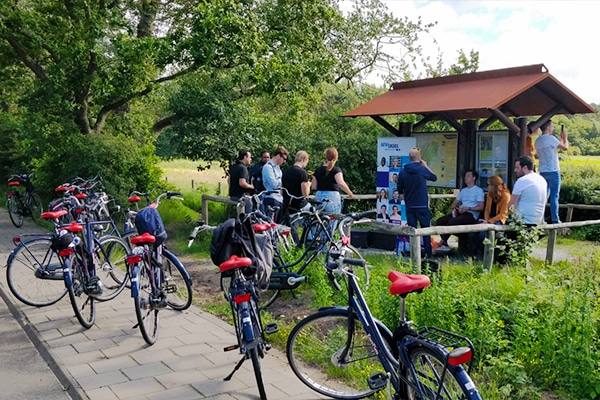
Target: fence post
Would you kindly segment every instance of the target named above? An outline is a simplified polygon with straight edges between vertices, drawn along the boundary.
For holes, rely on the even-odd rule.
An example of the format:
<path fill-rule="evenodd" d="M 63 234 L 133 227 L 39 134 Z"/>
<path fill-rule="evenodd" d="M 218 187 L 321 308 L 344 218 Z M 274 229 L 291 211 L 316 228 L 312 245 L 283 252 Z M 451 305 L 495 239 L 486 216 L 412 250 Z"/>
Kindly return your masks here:
<path fill-rule="evenodd" d="M 550 266 L 553 262 L 553 259 L 555 243 L 556 243 L 557 231 L 556 229 L 553 229 L 549 231 L 548 235 L 547 244 L 546 261 Z"/>
<path fill-rule="evenodd" d="M 410 235 L 410 251 L 412 262 L 413 269 L 413 273 L 417 274 L 421 274 L 421 246 L 420 242 L 421 237 L 416 235 Z"/>
<path fill-rule="evenodd" d="M 202 210 L 202 220 L 206 223 L 208 224 L 208 200 L 204 197 L 206 196 L 202 195 L 202 206 L 201 204 Z"/>
<path fill-rule="evenodd" d="M 489 230 L 487 233 L 487 239 L 489 242 L 484 245 L 483 262 L 483 268 L 489 273 L 491 270 L 494 259 L 495 239 L 495 230 Z"/>
<path fill-rule="evenodd" d="M 572 219 L 574 208 L 570 203 L 567 208 L 566 222 L 571 222 L 572 220 Z"/>
<path fill-rule="evenodd" d="M 194 181 L 192 178 L 191 183 L 191 188 L 194 189 Z"/>

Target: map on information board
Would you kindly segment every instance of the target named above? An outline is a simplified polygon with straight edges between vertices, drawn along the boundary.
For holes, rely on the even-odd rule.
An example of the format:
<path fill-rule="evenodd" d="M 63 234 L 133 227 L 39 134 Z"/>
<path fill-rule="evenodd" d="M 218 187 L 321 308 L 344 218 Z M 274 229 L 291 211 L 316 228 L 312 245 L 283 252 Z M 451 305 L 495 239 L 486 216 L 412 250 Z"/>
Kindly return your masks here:
<path fill-rule="evenodd" d="M 421 134 L 412 134 L 416 139 L 416 144 L 421 150 L 421 158 L 426 161 L 430 169 L 436 174 L 438 178 L 437 182 L 427 182 L 429 186 L 456 188 L 457 158 L 457 133 L 423 133 Z"/>

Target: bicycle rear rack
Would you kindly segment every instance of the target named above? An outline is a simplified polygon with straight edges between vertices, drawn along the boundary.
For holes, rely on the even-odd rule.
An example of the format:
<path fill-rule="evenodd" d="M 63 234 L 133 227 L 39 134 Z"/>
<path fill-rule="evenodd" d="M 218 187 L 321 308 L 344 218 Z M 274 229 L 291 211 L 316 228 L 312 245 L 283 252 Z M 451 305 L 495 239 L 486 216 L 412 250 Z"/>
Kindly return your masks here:
<path fill-rule="evenodd" d="M 468 338 L 445 330 L 440 328 L 429 326 L 422 326 L 417 329 L 418 337 L 419 339 L 423 339 L 440 344 L 446 348 L 449 351 L 463 347 L 467 347 L 472 351 L 473 356 L 468 364 L 467 372 L 470 373 L 475 353 L 474 347 L 472 343 Z"/>

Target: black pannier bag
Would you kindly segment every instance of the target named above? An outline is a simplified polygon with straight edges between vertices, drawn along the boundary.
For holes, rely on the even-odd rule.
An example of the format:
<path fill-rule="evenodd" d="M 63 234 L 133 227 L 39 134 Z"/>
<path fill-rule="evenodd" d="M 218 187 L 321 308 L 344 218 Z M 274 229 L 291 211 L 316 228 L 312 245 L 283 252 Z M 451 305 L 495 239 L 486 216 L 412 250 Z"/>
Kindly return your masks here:
<path fill-rule="evenodd" d="M 256 234 L 252 228 L 252 223 L 248 219 L 243 222 L 237 219 L 232 218 L 225 221 L 214 230 L 210 246 L 210 253 L 213 263 L 218 266 L 229 259 L 233 255 L 240 257 L 248 257 L 253 261 L 253 265 L 248 267 L 244 268 L 243 272 L 246 277 L 254 279 L 259 289 L 267 290 L 272 269 L 273 249 L 271 239 L 268 234 Z"/>

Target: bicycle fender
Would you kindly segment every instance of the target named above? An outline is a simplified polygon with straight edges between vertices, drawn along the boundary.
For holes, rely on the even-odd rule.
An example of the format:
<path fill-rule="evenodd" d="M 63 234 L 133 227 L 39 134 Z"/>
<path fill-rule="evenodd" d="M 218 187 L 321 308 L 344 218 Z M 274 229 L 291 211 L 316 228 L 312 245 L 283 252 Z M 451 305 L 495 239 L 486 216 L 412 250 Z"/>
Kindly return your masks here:
<path fill-rule="evenodd" d="M 181 270 L 183 274 L 184 279 L 191 285 L 193 284 L 192 279 L 187 270 L 176 256 L 163 245 L 163 253 L 166 254 L 170 257 L 170 261 L 174 262 Z"/>
<path fill-rule="evenodd" d="M 134 298 L 139 296 L 139 282 L 138 278 L 139 276 L 140 266 L 138 262 L 132 269 L 131 280 L 131 297 Z"/>
<path fill-rule="evenodd" d="M 66 257 L 63 263 L 63 277 L 65 284 L 66 288 L 72 286 L 73 282 L 72 281 L 72 277 L 70 273 L 70 263 L 72 263 L 72 256 Z"/>

